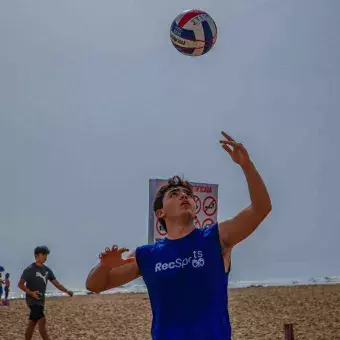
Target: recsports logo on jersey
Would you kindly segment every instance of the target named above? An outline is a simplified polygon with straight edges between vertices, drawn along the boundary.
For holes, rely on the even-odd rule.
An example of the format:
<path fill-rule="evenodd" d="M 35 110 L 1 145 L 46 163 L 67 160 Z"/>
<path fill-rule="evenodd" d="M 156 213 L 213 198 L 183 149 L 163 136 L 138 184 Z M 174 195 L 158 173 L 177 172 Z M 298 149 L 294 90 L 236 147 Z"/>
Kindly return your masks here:
<path fill-rule="evenodd" d="M 188 257 L 184 258 L 177 258 L 176 260 L 168 262 L 160 262 L 156 263 L 155 268 L 155 272 L 170 270 L 178 268 L 182 269 L 190 265 L 195 268 L 203 267 L 204 266 L 204 262 L 203 251 L 199 250 L 199 251 L 194 250 L 196 251 L 193 251 L 193 256 Z"/>

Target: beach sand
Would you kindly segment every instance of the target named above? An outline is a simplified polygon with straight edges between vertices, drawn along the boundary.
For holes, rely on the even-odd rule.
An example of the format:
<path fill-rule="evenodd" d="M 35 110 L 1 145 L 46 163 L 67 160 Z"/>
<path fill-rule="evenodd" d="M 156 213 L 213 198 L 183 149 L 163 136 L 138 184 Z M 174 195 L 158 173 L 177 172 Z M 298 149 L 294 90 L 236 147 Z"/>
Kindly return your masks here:
<path fill-rule="evenodd" d="M 229 301 L 234 340 L 277 340 L 284 340 L 284 323 L 294 323 L 295 340 L 340 340 L 340 285 L 327 286 L 263 287 L 255 287 L 229 290 L 230 297 Z M 110 295 L 97 295 L 53 298 L 49 298 L 46 303 L 46 314 L 50 338 L 54 340 L 93 340 L 110 339 L 119 340 L 150 339 L 150 327 L 151 317 L 149 301 L 147 294 L 114 294 Z M 5 307 L 0 307 L 0 317 L 1 323 L 0 338 L 4 340 L 22 340 L 27 321 L 28 310 L 23 300 L 13 300 L 9 308 Z M 40 339 L 37 328 L 33 339 Z"/>

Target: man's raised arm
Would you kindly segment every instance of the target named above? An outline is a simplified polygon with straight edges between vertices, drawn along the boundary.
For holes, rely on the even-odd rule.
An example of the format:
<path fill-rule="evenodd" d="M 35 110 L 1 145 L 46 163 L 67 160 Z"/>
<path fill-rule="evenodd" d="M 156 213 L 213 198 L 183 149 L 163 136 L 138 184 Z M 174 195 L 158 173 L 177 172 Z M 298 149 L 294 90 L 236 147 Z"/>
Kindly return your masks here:
<path fill-rule="evenodd" d="M 229 154 L 234 162 L 240 165 L 245 175 L 247 181 L 251 202 L 249 206 L 242 210 L 233 218 L 219 223 L 219 229 L 220 239 L 222 247 L 231 249 L 234 246 L 249 236 L 261 223 L 265 219 L 272 209 L 270 196 L 264 183 L 254 164 L 250 159 L 248 153 L 242 144 L 238 143 L 223 131 L 222 135 L 227 139 L 220 141 L 222 146 Z"/>
<path fill-rule="evenodd" d="M 97 293 L 111 289 L 122 285 L 132 281 L 140 276 L 139 269 L 135 257 L 135 251 L 129 254 L 126 259 L 122 259 L 121 255 L 129 249 L 123 248 L 118 249 L 115 244 L 112 249 L 106 248 L 105 252 L 100 254 L 100 263 L 92 269 L 87 278 L 86 283 L 86 288 L 90 291 Z"/>

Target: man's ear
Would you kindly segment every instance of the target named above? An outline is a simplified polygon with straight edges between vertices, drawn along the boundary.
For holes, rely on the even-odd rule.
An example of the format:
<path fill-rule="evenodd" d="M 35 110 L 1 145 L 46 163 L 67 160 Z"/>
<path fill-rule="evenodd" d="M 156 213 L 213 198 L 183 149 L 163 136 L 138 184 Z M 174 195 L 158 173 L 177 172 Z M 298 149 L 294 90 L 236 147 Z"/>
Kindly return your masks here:
<path fill-rule="evenodd" d="M 164 217 L 164 213 L 163 209 L 158 209 L 156 212 L 156 216 L 159 220 L 159 218 L 163 218 Z"/>

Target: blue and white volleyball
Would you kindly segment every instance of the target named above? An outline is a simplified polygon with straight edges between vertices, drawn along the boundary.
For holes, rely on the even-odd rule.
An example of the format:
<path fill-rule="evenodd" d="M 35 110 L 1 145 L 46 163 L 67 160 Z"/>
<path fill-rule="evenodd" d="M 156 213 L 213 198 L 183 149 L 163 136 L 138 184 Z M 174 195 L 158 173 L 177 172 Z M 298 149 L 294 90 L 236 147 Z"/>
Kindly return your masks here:
<path fill-rule="evenodd" d="M 197 9 L 193 9 L 191 10 L 187 10 L 179 14 L 174 20 L 171 26 L 170 33 L 171 42 L 178 51 L 185 55 L 192 56 L 200 56 L 210 51 L 216 42 L 217 36 L 217 28 L 215 22 L 209 14 L 204 11 Z"/>

